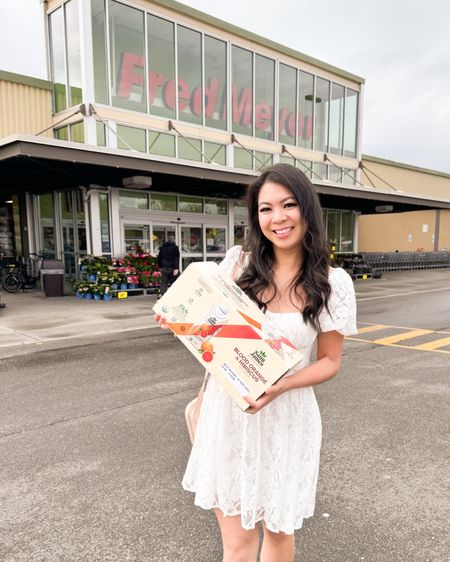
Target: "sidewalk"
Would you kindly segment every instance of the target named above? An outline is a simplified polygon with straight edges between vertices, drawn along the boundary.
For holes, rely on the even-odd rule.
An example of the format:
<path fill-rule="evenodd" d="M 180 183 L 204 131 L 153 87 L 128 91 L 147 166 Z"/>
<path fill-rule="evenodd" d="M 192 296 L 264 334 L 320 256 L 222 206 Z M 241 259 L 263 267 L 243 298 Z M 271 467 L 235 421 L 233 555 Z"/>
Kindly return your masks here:
<path fill-rule="evenodd" d="M 9 294 L 2 290 L 2 303 L 6 304 L 6 308 L 0 308 L 0 358 L 19 352 L 32 352 L 34 347 L 46 345 L 59 347 L 66 345 L 78 345 L 85 338 L 136 330 L 147 330 L 159 326 L 154 322 L 152 308 L 157 296 L 133 296 L 126 299 L 107 301 L 88 301 L 71 296 L 47 298 L 39 291 L 28 291 L 24 293 Z"/>

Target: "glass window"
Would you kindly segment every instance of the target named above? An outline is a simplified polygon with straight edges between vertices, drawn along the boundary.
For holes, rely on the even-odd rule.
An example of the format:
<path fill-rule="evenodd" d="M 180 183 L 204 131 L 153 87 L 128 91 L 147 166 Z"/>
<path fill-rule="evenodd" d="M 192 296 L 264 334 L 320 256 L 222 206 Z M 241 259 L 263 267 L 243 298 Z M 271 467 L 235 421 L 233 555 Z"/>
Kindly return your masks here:
<path fill-rule="evenodd" d="M 313 121 L 314 80 L 313 75 L 300 70 L 299 75 L 298 121 L 298 146 L 305 148 L 312 149 Z"/>
<path fill-rule="evenodd" d="M 202 227 L 181 226 L 181 245 L 182 251 L 189 253 L 203 253 L 203 244 Z"/>
<path fill-rule="evenodd" d="M 121 208 L 144 209 L 149 209 L 149 197 L 147 193 L 143 193 L 123 190 L 119 190 L 119 205 Z"/>
<path fill-rule="evenodd" d="M 108 103 L 107 58 L 106 51 L 106 27 L 105 4 L 105 0 L 91 0 L 92 22 L 93 61 L 94 69 L 94 78 L 95 98 L 96 102 L 106 104 Z"/>
<path fill-rule="evenodd" d="M 300 160 L 296 160 L 296 167 L 302 171 L 310 180 L 313 176 L 312 172 L 313 168 L 313 165 L 311 161 Z"/>
<path fill-rule="evenodd" d="M 253 54 L 249 51 L 232 45 L 232 128 L 233 132 L 242 134 L 253 135 L 253 59 Z"/>
<path fill-rule="evenodd" d="M 202 61 L 201 34 L 185 27 L 178 25 L 177 30 L 178 60 L 178 119 L 185 121 L 200 124 L 202 123 L 202 109 L 203 105 L 202 94 Z"/>
<path fill-rule="evenodd" d="M 234 167 L 239 168 L 253 170 L 253 155 L 251 151 L 249 152 L 239 147 L 234 146 Z"/>
<path fill-rule="evenodd" d="M 151 210 L 164 211 L 177 211 L 177 203 L 176 196 L 170 195 L 157 194 L 151 193 Z"/>
<path fill-rule="evenodd" d="M 54 135 L 56 139 L 68 141 L 69 139 L 69 131 L 68 126 L 67 126 L 56 129 L 54 129 Z"/>
<path fill-rule="evenodd" d="M 79 105 L 82 101 L 81 76 L 80 43 L 78 0 L 71 0 L 65 4 L 66 28 L 67 54 L 69 82 L 69 106 Z"/>
<path fill-rule="evenodd" d="M 217 39 L 205 35 L 204 43 L 205 45 L 205 90 L 204 94 L 205 106 L 205 125 L 224 130 L 227 128 L 227 80 L 226 76 L 227 70 L 226 66 L 227 62 L 226 43 Z"/>
<path fill-rule="evenodd" d="M 179 196 L 179 211 L 182 212 L 203 213 L 203 201 L 201 198 L 184 196 Z"/>
<path fill-rule="evenodd" d="M 234 202 L 234 244 L 242 245 L 245 239 L 247 227 L 246 226 L 248 215 L 247 211 L 247 207 L 245 203 Z"/>
<path fill-rule="evenodd" d="M 204 204 L 204 213 L 208 214 L 227 215 L 227 203 L 225 200 L 213 199 L 205 199 Z"/>
<path fill-rule="evenodd" d="M 296 121 L 296 103 L 297 81 L 297 70 L 291 67 L 280 63 L 279 68 L 279 103 L 278 132 L 279 142 L 289 144 L 295 145 Z"/>
<path fill-rule="evenodd" d="M 336 84 L 332 84 L 331 91 L 330 116 L 329 139 L 329 152 L 336 154 L 342 154 L 343 130 L 344 106 L 344 87 Z"/>
<path fill-rule="evenodd" d="M 226 250 L 226 232 L 225 228 L 209 228 L 209 227 L 205 229 L 206 233 L 206 252 L 217 252 L 224 253 Z"/>
<path fill-rule="evenodd" d="M 344 185 L 347 185 L 354 186 L 356 182 L 356 170 L 343 168 L 343 175 L 342 180 Z"/>
<path fill-rule="evenodd" d="M 54 99 L 55 113 L 67 109 L 66 88 L 67 77 L 66 74 L 65 50 L 64 39 L 65 35 L 64 30 L 63 9 L 59 8 L 49 16 L 50 36 L 50 43 L 52 70 L 52 78 L 54 85 Z"/>
<path fill-rule="evenodd" d="M 81 121 L 70 125 L 70 140 L 73 142 L 84 143 L 84 123 Z"/>
<path fill-rule="evenodd" d="M 234 228 L 234 244 L 237 245 L 242 245 L 244 244 L 247 232 L 247 227 L 244 225 L 236 225 L 235 223 Z"/>
<path fill-rule="evenodd" d="M 179 136 L 178 141 L 178 158 L 183 159 L 201 162 L 202 160 L 202 145 L 201 140 L 193 139 L 185 139 Z"/>
<path fill-rule="evenodd" d="M 153 154 L 171 157 L 175 157 L 175 136 L 170 134 L 152 131 L 149 131 L 149 146 L 148 151 Z"/>
<path fill-rule="evenodd" d="M 102 146 L 106 146 L 106 129 L 104 124 L 100 122 L 97 121 L 96 123 L 97 141 L 97 145 Z"/>
<path fill-rule="evenodd" d="M 121 125 L 117 125 L 117 144 L 118 148 L 125 149 L 132 149 L 141 152 L 146 152 L 146 132 L 144 129 L 140 129 Z"/>
<path fill-rule="evenodd" d="M 316 84 L 315 106 L 314 135 L 314 149 L 324 153 L 328 151 L 328 124 L 329 102 L 329 98 L 330 82 L 321 78 L 316 77 Z"/>
<path fill-rule="evenodd" d="M 294 165 L 294 159 L 290 156 L 282 154 L 279 157 L 279 161 L 280 163 Z"/>
<path fill-rule="evenodd" d="M 245 202 L 240 203 L 236 202 L 234 204 L 234 222 L 237 224 L 245 223 L 247 221 L 248 215 L 247 206 Z"/>
<path fill-rule="evenodd" d="M 340 252 L 349 252 L 353 251 L 353 226 L 354 214 L 350 211 L 342 211 L 341 216 L 341 229 Z"/>
<path fill-rule="evenodd" d="M 273 154 L 257 151 L 255 151 L 255 164 L 256 170 L 261 171 L 262 171 L 266 168 L 271 166 L 273 162 Z"/>
<path fill-rule="evenodd" d="M 148 16 L 148 50 L 149 84 L 148 88 L 149 98 L 149 109 L 152 114 L 164 117 L 175 118 L 175 53 L 174 24 L 166 20 L 149 14 Z"/>
<path fill-rule="evenodd" d="M 150 253 L 150 245 L 149 226 L 145 225 L 124 225 L 124 232 L 125 252 L 133 254 L 138 252 L 141 253 Z"/>
<path fill-rule="evenodd" d="M 101 232 L 102 250 L 102 254 L 111 254 L 110 232 L 109 219 L 109 194 L 99 194 L 100 216 Z"/>
<path fill-rule="evenodd" d="M 341 183 L 342 181 L 342 169 L 332 165 L 330 165 L 329 168 L 329 180 L 334 182 L 337 183 Z"/>
<path fill-rule="evenodd" d="M 275 77 L 275 61 L 257 54 L 255 58 L 255 136 L 261 138 L 272 140 L 274 139 L 274 99 Z"/>
<path fill-rule="evenodd" d="M 320 163 L 315 162 L 313 165 L 314 174 L 313 175 L 314 179 L 319 180 L 319 179 L 323 180 L 327 180 L 328 167 L 326 164 Z"/>
<path fill-rule="evenodd" d="M 356 157 L 357 135 L 358 98 L 358 92 L 348 89 L 346 90 L 345 106 L 344 131 L 344 155 L 348 157 Z"/>
<path fill-rule="evenodd" d="M 110 76 L 112 91 L 112 106 L 143 112 L 146 110 L 145 95 L 144 54 L 144 15 L 142 11 L 124 5 L 113 0 L 109 2 L 110 51 Z"/>
<path fill-rule="evenodd" d="M 86 224 L 83 199 L 81 190 L 74 192 L 75 199 L 76 211 L 76 221 L 78 245 L 78 249 L 80 253 L 87 253 L 87 241 Z"/>
<path fill-rule="evenodd" d="M 54 258 L 56 249 L 54 212 L 53 199 L 52 194 L 46 194 L 38 196 L 40 235 L 41 250 L 45 257 L 50 258 Z"/>
<path fill-rule="evenodd" d="M 225 145 L 204 141 L 204 153 L 207 159 L 214 163 L 222 165 L 226 165 L 226 149 Z"/>
<path fill-rule="evenodd" d="M 339 251 L 340 227 L 340 211 L 327 211 L 327 236 L 328 240 L 332 246 L 335 246 L 337 251 Z"/>

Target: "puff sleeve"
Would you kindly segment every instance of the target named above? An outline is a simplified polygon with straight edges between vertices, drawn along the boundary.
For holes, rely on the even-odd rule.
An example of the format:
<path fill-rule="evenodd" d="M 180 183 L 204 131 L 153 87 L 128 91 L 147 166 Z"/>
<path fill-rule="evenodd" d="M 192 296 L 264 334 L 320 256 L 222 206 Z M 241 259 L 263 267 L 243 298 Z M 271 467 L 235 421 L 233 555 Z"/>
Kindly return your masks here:
<path fill-rule="evenodd" d="M 356 317 L 356 300 L 353 282 L 349 274 L 341 268 L 335 268 L 330 271 L 329 277 L 329 281 L 331 288 L 331 292 L 328 303 L 329 313 L 325 307 L 318 316 L 322 332 L 332 331 L 336 331 L 345 336 L 357 334 Z"/>
<path fill-rule="evenodd" d="M 228 275 L 233 278 L 235 272 L 237 268 L 237 264 L 240 263 L 240 259 L 242 250 L 242 246 L 237 245 L 230 248 L 226 253 L 224 259 L 220 262 L 219 267 L 219 271 Z"/>

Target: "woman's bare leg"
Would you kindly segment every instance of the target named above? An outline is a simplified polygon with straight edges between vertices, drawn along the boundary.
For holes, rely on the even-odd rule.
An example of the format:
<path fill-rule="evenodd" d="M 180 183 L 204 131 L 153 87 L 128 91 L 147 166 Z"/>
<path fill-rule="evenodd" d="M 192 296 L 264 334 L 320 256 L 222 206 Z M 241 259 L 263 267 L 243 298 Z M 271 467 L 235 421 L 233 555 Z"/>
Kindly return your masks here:
<path fill-rule="evenodd" d="M 222 538 L 224 555 L 223 562 L 256 562 L 259 548 L 259 532 L 257 528 L 250 530 L 242 529 L 240 516 L 224 516 L 220 509 L 214 509 L 220 527 Z"/>
<path fill-rule="evenodd" d="M 260 562 L 293 562 L 295 554 L 295 538 L 293 534 L 288 535 L 284 533 L 276 533 L 269 531 L 263 522 L 264 538 L 261 551 Z"/>

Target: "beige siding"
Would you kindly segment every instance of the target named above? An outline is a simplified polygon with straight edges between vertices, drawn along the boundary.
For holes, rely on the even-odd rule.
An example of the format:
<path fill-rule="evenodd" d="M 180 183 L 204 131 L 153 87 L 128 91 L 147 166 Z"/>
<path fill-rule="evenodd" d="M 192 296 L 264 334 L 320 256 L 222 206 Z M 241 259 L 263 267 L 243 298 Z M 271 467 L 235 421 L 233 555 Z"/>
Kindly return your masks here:
<path fill-rule="evenodd" d="M 52 124 L 52 104 L 51 99 L 52 93 L 47 89 L 43 89 L 36 87 L 3 80 L 0 80 L 0 138 L 13 134 L 18 133 L 34 135 Z M 53 135 L 52 130 L 42 135 L 52 137 Z"/>
<path fill-rule="evenodd" d="M 388 186 L 377 178 L 370 171 L 374 173 L 397 189 L 409 194 L 424 195 L 430 197 L 434 197 L 450 199 L 450 174 L 441 173 L 430 170 L 422 169 L 393 162 L 385 161 L 380 159 L 363 156 L 362 160 L 363 164 L 367 166 L 369 172 L 366 177 L 365 171 L 361 171 L 361 182 L 366 185 L 370 185 L 369 177 L 375 186 L 390 190 Z"/>
<path fill-rule="evenodd" d="M 362 252 L 383 251 L 415 251 L 421 247 L 425 251 L 434 251 L 434 242 L 436 211 L 431 210 L 427 211 L 417 211 L 405 213 L 384 215 L 364 215 L 359 217 L 358 242 L 358 250 Z M 441 234 L 444 229 L 444 221 L 448 232 L 450 228 L 450 211 L 442 211 L 441 216 Z M 439 248 L 446 246 L 439 240 Z"/>

